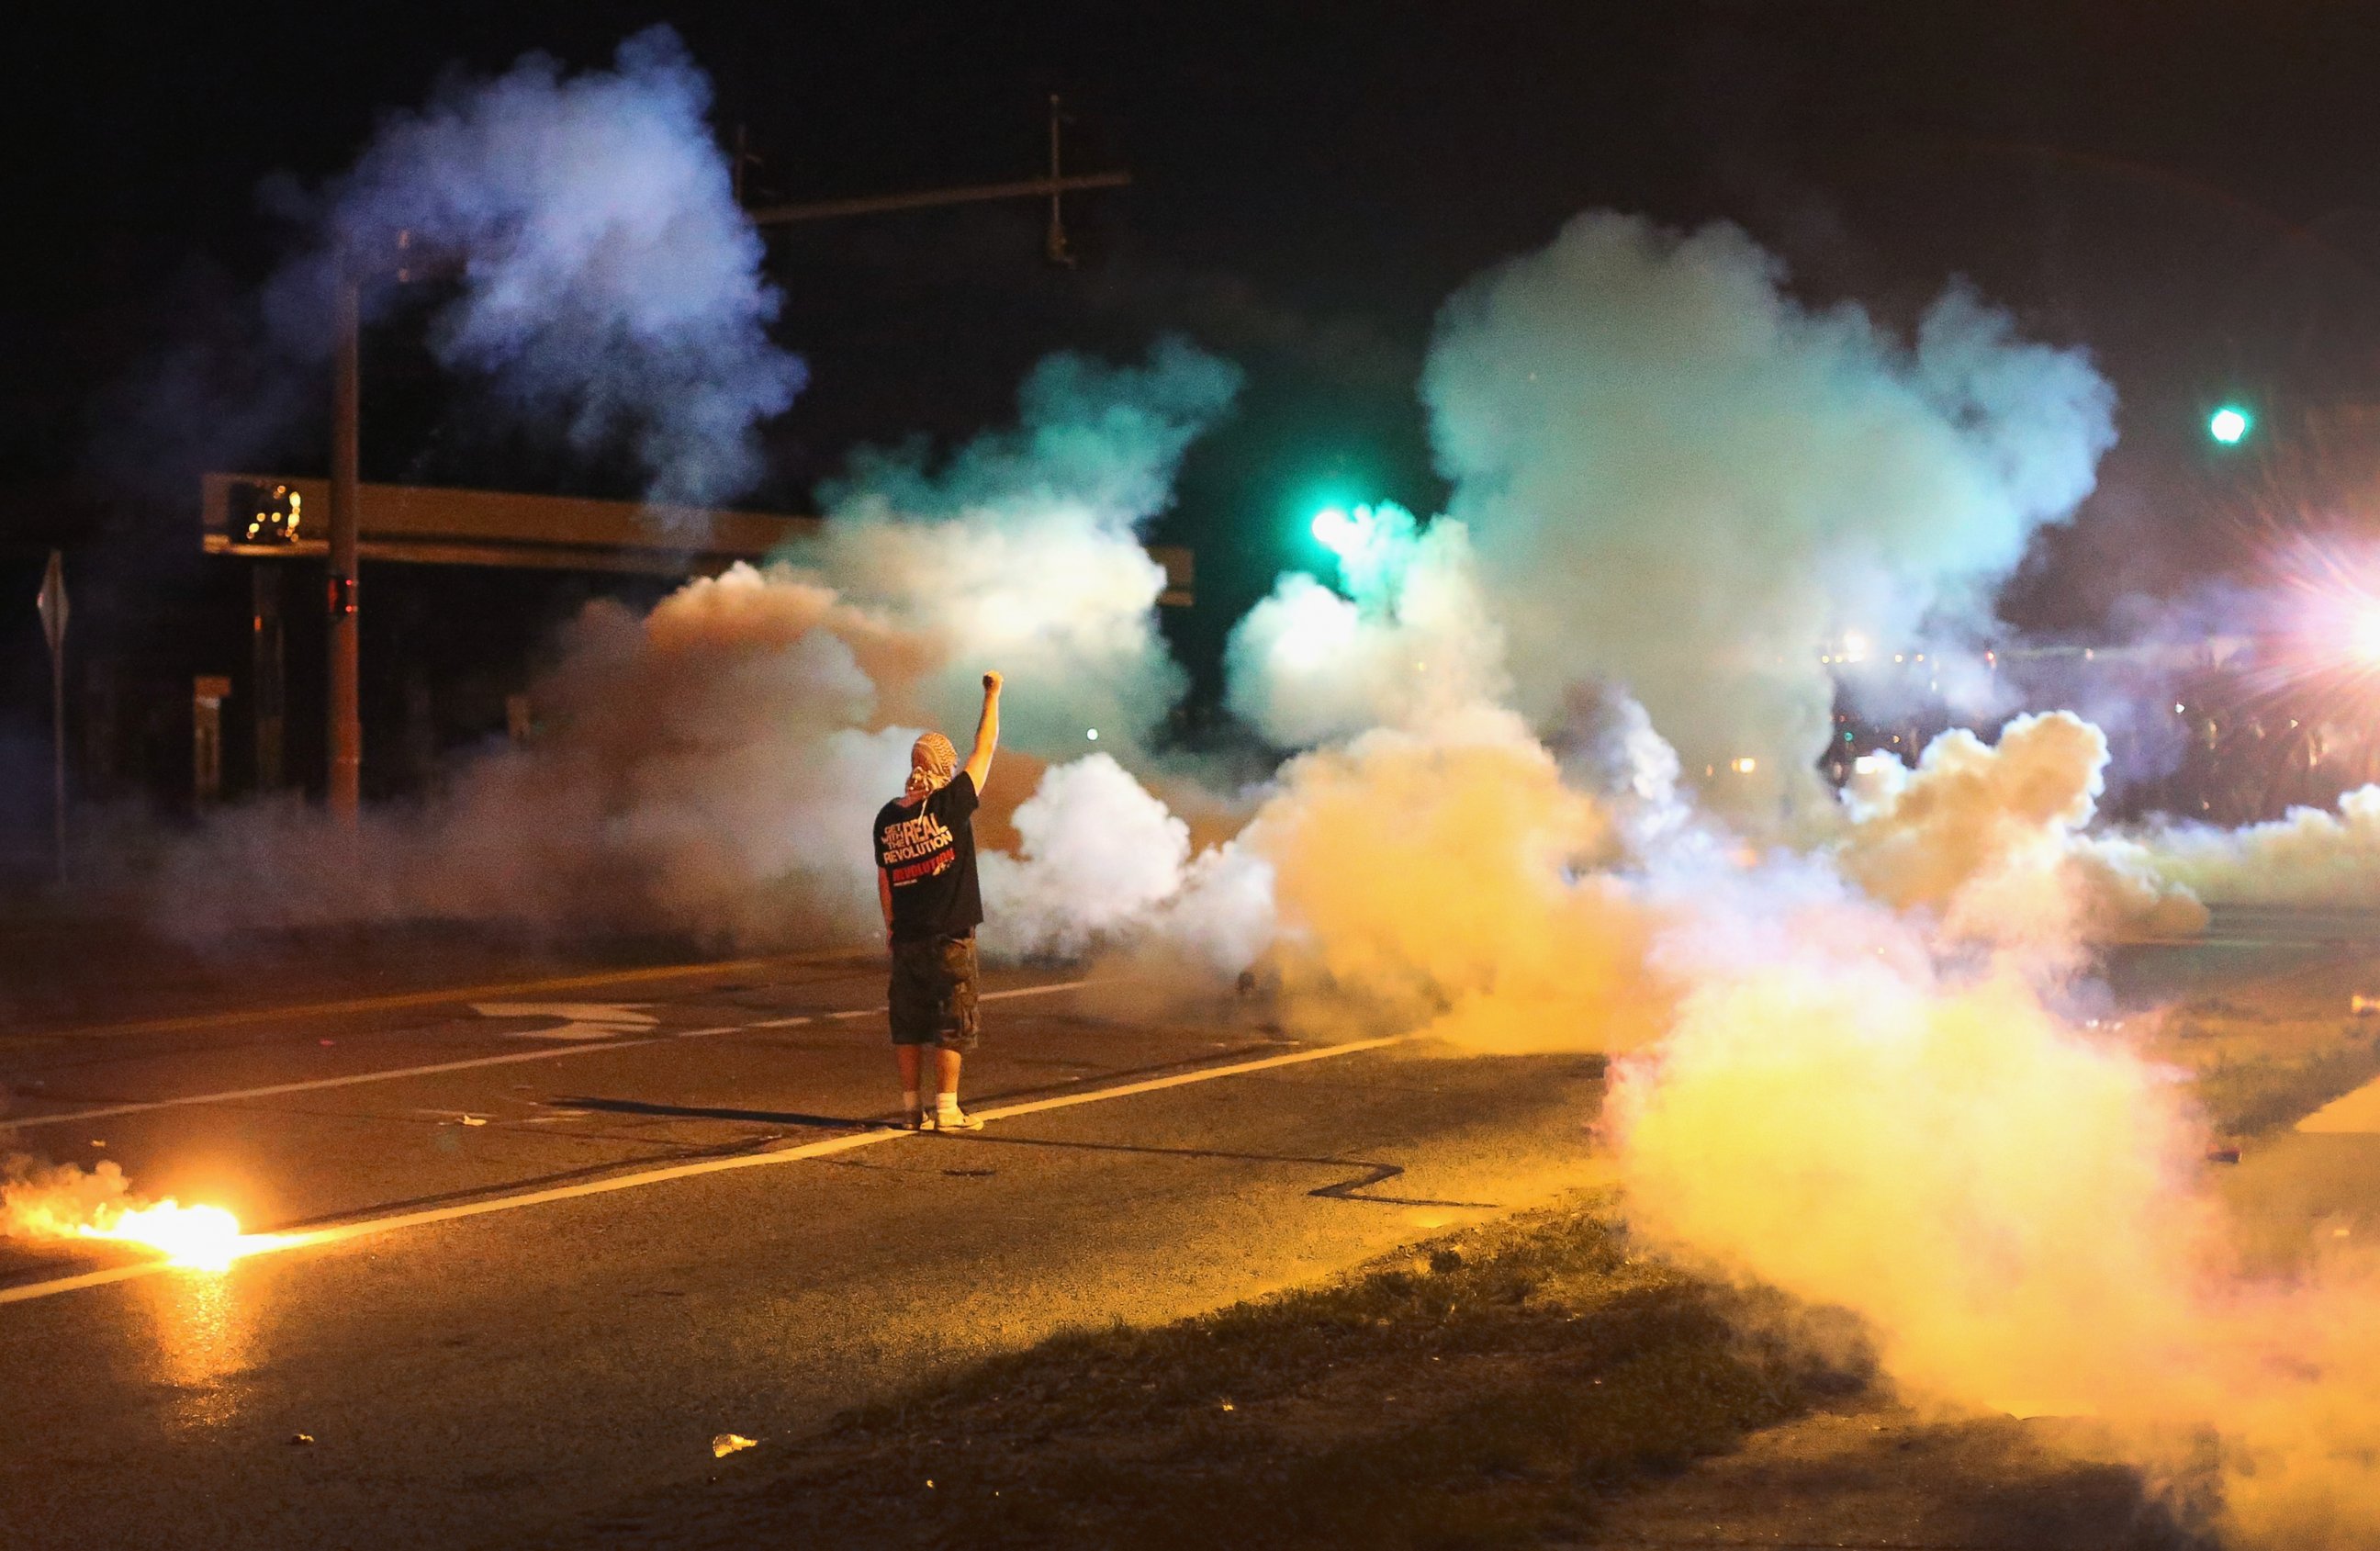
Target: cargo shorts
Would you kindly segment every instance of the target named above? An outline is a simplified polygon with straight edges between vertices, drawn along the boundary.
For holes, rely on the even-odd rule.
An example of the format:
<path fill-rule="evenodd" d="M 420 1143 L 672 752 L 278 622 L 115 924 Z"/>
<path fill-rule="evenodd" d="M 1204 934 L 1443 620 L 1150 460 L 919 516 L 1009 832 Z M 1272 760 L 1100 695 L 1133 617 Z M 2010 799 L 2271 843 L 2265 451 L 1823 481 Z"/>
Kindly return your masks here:
<path fill-rule="evenodd" d="M 977 951 L 973 935 L 958 938 L 941 937 L 892 942 L 888 1001 L 892 1042 L 896 1045 L 932 1045 L 962 1053 L 975 1049 L 978 1036 Z"/>

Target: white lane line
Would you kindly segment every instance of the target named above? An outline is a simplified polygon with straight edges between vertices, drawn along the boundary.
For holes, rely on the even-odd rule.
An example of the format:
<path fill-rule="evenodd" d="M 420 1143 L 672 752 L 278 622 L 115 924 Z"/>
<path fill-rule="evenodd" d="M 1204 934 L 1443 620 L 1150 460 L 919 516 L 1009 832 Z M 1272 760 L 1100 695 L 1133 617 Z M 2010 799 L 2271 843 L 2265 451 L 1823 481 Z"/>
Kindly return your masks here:
<path fill-rule="evenodd" d="M 1417 1036 L 1402 1035 L 1317 1048 L 1213 1068 L 1206 1068 L 1116 1086 L 1064 1095 L 978 1111 L 979 1118 L 989 1121 L 1172 1088 L 1211 1080 L 1220 1077 L 1315 1061 L 1403 1043 Z"/>
<path fill-rule="evenodd" d="M 279 1236 L 243 1258 L 346 1242 L 483 1215 L 630 1190 L 677 1180 L 733 1170 L 780 1165 L 906 1139 L 916 1133 L 891 1128 L 850 1133 L 781 1150 L 700 1160 L 511 1195 L 485 1199 Z M 1404 1043 L 1416 1036 L 1408 1034 L 1307 1049 L 980 1111 L 987 1121 L 1134 1096 L 1267 1070 L 1328 1060 Z M 0 1305 L 177 1270 L 165 1261 L 150 1261 L 44 1281 L 0 1288 Z"/>
<path fill-rule="evenodd" d="M 753 1029 L 776 1028 L 803 1025 L 814 1022 L 813 1015 L 800 1015 L 789 1017 L 760 1021 L 745 1026 Z"/>
<path fill-rule="evenodd" d="M 11 1119 L 3 1122 L 8 1129 L 24 1130 L 181 1107 L 227 1103 L 486 1067 L 634 1048 L 685 1038 L 702 1037 L 808 1020 L 805 1018 L 672 1032 L 658 1036 L 572 1044 L 550 1049 L 540 1049 L 234 1090 L 184 1096 Z M 1079 980 L 992 993 L 983 1000 L 1035 995 L 1077 988 L 1089 982 Z M 863 1016 L 884 1011 L 881 1007 L 824 1015 L 831 1018 Z"/>
<path fill-rule="evenodd" d="M 1022 988 L 982 993 L 978 998 L 978 1001 L 989 1001 L 1050 993 L 1080 988 L 1092 984 L 1091 979 L 1086 978 L 1073 981 Z"/>

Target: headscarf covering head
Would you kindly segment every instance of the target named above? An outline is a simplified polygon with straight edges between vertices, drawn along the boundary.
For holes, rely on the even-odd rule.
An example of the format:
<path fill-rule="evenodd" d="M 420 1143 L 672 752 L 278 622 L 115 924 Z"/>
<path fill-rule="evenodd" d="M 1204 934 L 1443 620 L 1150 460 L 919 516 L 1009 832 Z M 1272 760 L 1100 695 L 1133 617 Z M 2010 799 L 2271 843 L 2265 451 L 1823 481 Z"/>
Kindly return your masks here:
<path fill-rule="evenodd" d="M 954 747 L 947 736 L 939 732 L 927 732 L 916 741 L 911 753 L 911 768 L 906 781 L 905 794 L 914 794 L 934 791 L 947 784 L 954 776 L 957 766 Z"/>

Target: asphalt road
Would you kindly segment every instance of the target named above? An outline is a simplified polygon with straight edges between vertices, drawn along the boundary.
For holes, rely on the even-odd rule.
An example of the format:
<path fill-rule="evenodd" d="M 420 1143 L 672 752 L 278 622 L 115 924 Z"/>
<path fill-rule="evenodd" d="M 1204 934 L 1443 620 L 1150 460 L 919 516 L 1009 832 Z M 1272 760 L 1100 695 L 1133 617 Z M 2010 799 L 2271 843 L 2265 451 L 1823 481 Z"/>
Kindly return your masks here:
<path fill-rule="evenodd" d="M 1073 1323 L 1165 1319 L 1317 1277 L 1409 1239 L 1594 1177 L 1585 1123 L 1600 1098 L 1599 1064 L 1582 1059 L 1443 1060 L 1399 1046 L 1310 1047 L 1281 1040 L 1250 1005 L 1171 1003 L 1151 986 L 996 972 L 968 1097 L 993 1123 L 976 1137 L 897 1134 L 877 965 L 861 956 L 783 959 L 686 969 L 541 964 L 541 981 L 478 984 L 502 955 L 458 955 L 437 989 L 437 951 L 346 979 L 325 967 L 307 988 L 316 1005 L 241 1014 L 235 975 L 172 1000 L 129 995 L 130 1024 L 92 1026 L 105 978 L 86 974 L 64 1031 L 12 1026 L 0 1040 L 13 1149 L 55 1162 L 120 1164 L 142 1193 L 223 1203 L 285 1244 L 216 1274 L 164 1269 L 134 1252 L 0 1244 L 0 1541 L 11 1547 L 490 1546 L 591 1521 L 655 1489 L 763 1467 L 835 1412 Z M 2380 920 L 2231 912 L 2204 940 L 2127 951 L 2107 966 L 2111 986 L 2131 1003 L 2215 992 L 2292 1017 L 2340 1012 L 2380 958 Z M 2284 1259 L 2338 1230 L 2380 1232 L 2380 1088 L 2265 1144 L 2218 1181 Z M 714 1460 L 710 1439 L 732 1431 L 759 1447 Z"/>
<path fill-rule="evenodd" d="M 1172 1317 L 1318 1276 L 1439 1227 L 1582 1181 L 1596 1168 L 1582 1127 L 1599 1098 L 1598 1063 L 1579 1059 L 1435 1060 L 1398 1046 L 1323 1048 L 1284 1043 L 1241 1005 L 1171 1005 L 1147 986 L 994 973 L 968 1097 L 992 1122 L 979 1136 L 905 1135 L 880 1128 L 895 1101 L 875 964 L 846 956 L 438 992 L 249 1019 L 206 1012 L 0 1045 L 16 1149 L 53 1161 L 119 1163 L 144 1194 L 217 1202 L 291 1242 L 218 1274 L 168 1269 L 128 1251 L 0 1246 L 0 1521 L 10 1547 L 473 1547 L 578 1520 L 656 1487 L 750 1468 L 841 1409 L 1073 1323 Z M 714 1460 L 715 1434 L 758 1437 L 759 1448 Z"/>

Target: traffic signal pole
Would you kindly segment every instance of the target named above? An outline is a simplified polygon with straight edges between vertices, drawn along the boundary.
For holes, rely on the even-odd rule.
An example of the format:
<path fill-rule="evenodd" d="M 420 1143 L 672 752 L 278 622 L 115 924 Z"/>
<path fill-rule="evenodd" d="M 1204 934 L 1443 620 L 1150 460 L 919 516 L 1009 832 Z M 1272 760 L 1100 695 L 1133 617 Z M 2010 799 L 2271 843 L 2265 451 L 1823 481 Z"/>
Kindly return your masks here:
<path fill-rule="evenodd" d="M 338 822 L 352 829 L 359 818 L 361 740 L 359 706 L 358 582 L 359 513 L 359 401 L 360 310 L 359 282 L 352 263 L 343 262 L 336 280 L 334 309 L 333 412 L 328 530 L 328 809 Z"/>

